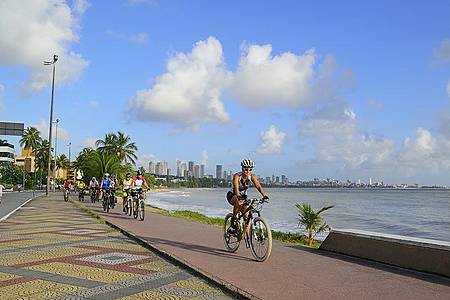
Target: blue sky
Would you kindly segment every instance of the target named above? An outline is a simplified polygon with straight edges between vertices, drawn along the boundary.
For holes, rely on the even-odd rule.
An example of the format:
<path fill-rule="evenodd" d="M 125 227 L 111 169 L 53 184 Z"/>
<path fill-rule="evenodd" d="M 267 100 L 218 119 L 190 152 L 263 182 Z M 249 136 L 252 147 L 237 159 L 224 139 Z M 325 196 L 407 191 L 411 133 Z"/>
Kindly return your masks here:
<path fill-rule="evenodd" d="M 0 3 L 0 78 L 1 120 L 21 121 L 45 129 L 49 120 L 50 70 L 41 64 L 55 53 L 60 55 L 56 68 L 55 116 L 61 120 L 58 149 L 67 152 L 67 143 L 71 141 L 74 154 L 108 132 L 121 130 L 130 135 L 139 147 L 140 164 L 147 164 L 148 160 L 167 160 L 173 170 L 176 159 L 206 161 L 208 173 L 212 174 L 215 164 L 223 164 L 227 170 L 237 170 L 241 159 L 248 156 L 256 161 L 256 173 L 264 176 L 285 174 L 292 180 L 327 177 L 368 181 L 369 177 L 387 182 L 401 182 L 449 185 L 450 155 L 450 1 L 411 1 L 405 2 L 379 1 L 372 3 L 357 1 L 224 1 L 220 2 L 202 1 L 123 0 L 111 1 L 18 1 L 7 0 Z"/>

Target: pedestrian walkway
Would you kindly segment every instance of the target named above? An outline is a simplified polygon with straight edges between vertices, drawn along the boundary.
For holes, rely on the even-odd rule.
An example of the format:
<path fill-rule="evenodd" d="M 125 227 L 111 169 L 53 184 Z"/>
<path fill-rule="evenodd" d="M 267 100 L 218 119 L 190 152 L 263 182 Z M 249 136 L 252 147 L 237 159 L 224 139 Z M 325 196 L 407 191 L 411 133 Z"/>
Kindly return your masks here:
<path fill-rule="evenodd" d="M 220 290 L 157 256 L 153 253 L 130 240 L 109 226 L 97 223 L 97 220 L 84 213 L 70 203 L 64 202 L 61 194 L 55 194 L 48 198 L 42 196 L 30 202 L 5 221 L 0 222 L 0 299 L 139 299 L 232 299 Z"/>
<path fill-rule="evenodd" d="M 432 299 L 448 299 L 450 292 L 450 279 L 390 266 L 383 264 L 317 250 L 313 250 L 274 241 L 271 257 L 264 264 L 254 261 L 250 252 L 243 244 L 235 254 L 226 252 L 222 238 L 222 231 L 220 227 L 201 224 L 182 219 L 151 213 L 147 210 L 145 220 L 139 221 L 125 215 L 121 211 L 121 205 L 108 213 L 103 213 L 99 203 L 87 204 L 87 206 L 113 224 L 135 234 L 154 246 L 183 261 L 211 277 L 227 283 L 240 290 L 262 299 Z"/>

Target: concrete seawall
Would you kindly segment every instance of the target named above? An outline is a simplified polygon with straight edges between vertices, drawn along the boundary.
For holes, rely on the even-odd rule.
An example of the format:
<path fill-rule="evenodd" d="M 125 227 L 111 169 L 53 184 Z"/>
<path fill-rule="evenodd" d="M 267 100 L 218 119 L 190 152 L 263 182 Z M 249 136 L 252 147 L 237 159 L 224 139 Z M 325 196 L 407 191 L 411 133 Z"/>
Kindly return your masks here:
<path fill-rule="evenodd" d="M 349 230 L 333 229 L 321 245 L 320 250 L 329 251 L 385 263 L 401 267 L 450 277 L 450 243 L 441 241 L 413 238 L 395 235 L 391 235 L 357 230 Z"/>

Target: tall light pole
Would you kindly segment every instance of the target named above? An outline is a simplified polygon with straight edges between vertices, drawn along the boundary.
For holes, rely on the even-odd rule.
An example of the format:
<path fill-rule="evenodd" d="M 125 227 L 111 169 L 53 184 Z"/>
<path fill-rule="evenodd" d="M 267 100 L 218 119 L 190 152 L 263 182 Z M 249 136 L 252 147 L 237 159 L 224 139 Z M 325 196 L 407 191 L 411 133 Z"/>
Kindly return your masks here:
<path fill-rule="evenodd" d="M 52 121 L 56 124 L 55 133 L 55 139 L 54 156 L 54 177 L 53 192 L 55 192 L 56 186 L 56 182 L 57 160 L 57 146 L 58 128 L 58 124 L 60 120 L 58 119 L 54 120 L 56 121 Z"/>
<path fill-rule="evenodd" d="M 49 192 L 50 181 L 51 171 L 51 155 L 52 135 L 53 111 L 54 97 L 54 93 L 55 71 L 55 65 L 58 59 L 58 55 L 54 54 L 56 55 L 53 55 L 53 61 L 44 61 L 44 65 L 51 65 L 53 66 L 52 79 L 52 85 L 51 100 L 50 111 L 49 132 L 49 138 L 48 159 L 48 166 L 47 179 L 46 192 L 46 196 L 48 196 Z"/>
<path fill-rule="evenodd" d="M 69 177 L 70 168 L 71 162 L 71 142 L 69 142 L 68 145 L 68 154 L 69 166 L 67 172 L 67 177 Z"/>

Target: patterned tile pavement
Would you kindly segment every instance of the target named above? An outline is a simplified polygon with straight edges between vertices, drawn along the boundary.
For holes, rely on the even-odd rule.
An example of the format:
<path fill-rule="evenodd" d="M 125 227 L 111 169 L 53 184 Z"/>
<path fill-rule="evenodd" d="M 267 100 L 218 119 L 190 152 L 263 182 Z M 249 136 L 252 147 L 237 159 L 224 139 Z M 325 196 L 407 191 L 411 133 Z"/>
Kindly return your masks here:
<path fill-rule="evenodd" d="M 232 299 L 215 287 L 166 261 L 107 226 L 98 222 L 69 203 L 63 202 L 61 195 L 54 195 L 48 198 L 43 197 L 34 200 L 6 220 L 0 223 L 0 299 L 139 299 Z"/>

